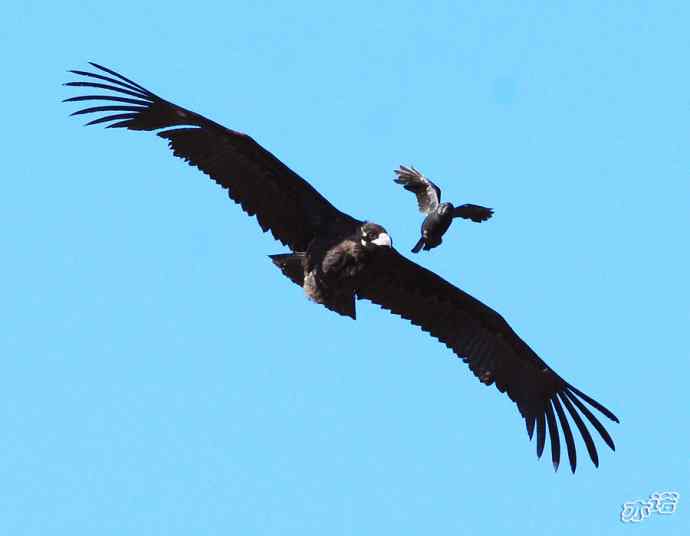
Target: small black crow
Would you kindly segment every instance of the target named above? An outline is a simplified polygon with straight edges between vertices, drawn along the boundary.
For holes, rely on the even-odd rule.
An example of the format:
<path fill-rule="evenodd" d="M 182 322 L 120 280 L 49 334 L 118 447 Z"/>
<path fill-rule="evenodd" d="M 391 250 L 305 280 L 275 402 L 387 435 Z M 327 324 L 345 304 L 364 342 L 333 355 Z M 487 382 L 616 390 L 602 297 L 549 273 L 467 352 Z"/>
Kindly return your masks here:
<path fill-rule="evenodd" d="M 416 195 L 420 212 L 427 214 L 422 224 L 421 231 L 422 236 L 411 251 L 417 254 L 422 248 L 427 251 L 442 244 L 442 237 L 451 225 L 453 218 L 458 217 L 471 220 L 478 223 L 489 219 L 493 214 L 493 209 L 473 204 L 466 204 L 456 207 L 451 203 L 441 203 L 441 191 L 439 187 L 412 166 L 408 168 L 402 165 L 395 172 L 398 176 L 394 181 Z"/>
<path fill-rule="evenodd" d="M 309 298 L 343 315 L 355 318 L 355 299 L 366 299 L 408 320 L 436 338 L 466 362 L 477 378 L 486 385 L 494 384 L 516 404 L 531 439 L 536 428 L 537 456 L 542 455 L 548 430 L 553 465 L 557 469 L 561 454 L 560 426 L 572 471 L 576 466 L 576 450 L 568 414 L 579 431 L 593 463 L 598 466 L 598 452 L 584 420 L 591 424 L 610 448 L 615 449 L 613 440 L 590 408 L 617 422 L 616 416 L 601 404 L 562 379 L 515 333 L 501 315 L 437 275 L 402 256 L 393 248 L 390 237 L 381 225 L 356 219 L 338 210 L 311 185 L 247 135 L 227 128 L 198 114 L 167 101 L 114 71 L 92 63 L 97 72 L 71 71 L 82 79 L 65 85 L 106 90 L 106 94 L 91 94 L 65 99 L 72 102 L 105 101 L 102 105 L 87 107 L 71 115 L 107 112 L 86 124 L 106 123 L 107 127 L 151 131 L 167 141 L 174 154 L 202 171 L 226 190 L 228 195 L 250 215 L 255 215 L 261 228 L 291 249 L 290 253 L 270 256 L 287 277 L 301 287 Z M 307 327 L 303 336 L 308 339 L 310 333 Z"/>

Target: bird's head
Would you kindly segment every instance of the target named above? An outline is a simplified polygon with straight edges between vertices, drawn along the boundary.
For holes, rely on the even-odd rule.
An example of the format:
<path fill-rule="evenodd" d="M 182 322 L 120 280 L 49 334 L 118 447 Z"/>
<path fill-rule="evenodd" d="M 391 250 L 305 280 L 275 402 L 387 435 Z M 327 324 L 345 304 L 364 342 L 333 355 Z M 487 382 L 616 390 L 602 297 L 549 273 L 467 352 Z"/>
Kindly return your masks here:
<path fill-rule="evenodd" d="M 382 246 L 387 247 L 392 247 L 392 240 L 384 228 L 377 224 L 368 222 L 360 227 L 360 244 L 366 248 L 374 248 Z"/>
<path fill-rule="evenodd" d="M 444 215 L 448 213 L 452 213 L 454 208 L 452 204 L 448 202 L 440 204 L 437 210 L 440 215 Z"/>

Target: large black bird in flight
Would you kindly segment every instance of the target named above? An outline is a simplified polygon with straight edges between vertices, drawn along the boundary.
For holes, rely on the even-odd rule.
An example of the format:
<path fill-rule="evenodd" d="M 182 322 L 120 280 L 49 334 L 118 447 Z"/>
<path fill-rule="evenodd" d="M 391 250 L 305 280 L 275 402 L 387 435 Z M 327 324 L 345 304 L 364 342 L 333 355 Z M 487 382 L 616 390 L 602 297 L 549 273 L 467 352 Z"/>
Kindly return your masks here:
<path fill-rule="evenodd" d="M 428 251 L 441 244 L 443 236 L 450 226 L 454 218 L 458 217 L 471 220 L 477 223 L 483 222 L 492 217 L 494 209 L 472 204 L 465 204 L 456 207 L 450 202 L 441 203 L 441 191 L 439 187 L 412 166 L 409 168 L 400 164 L 399 169 L 394 171 L 397 177 L 394 181 L 416 195 L 419 210 L 426 215 L 421 227 L 421 237 L 411 251 L 417 254 L 422 248 Z"/>
<path fill-rule="evenodd" d="M 574 387 L 559 376 L 518 336 L 498 313 L 430 271 L 405 258 L 395 250 L 385 229 L 377 224 L 356 219 L 338 210 L 308 183 L 247 135 L 224 127 L 202 116 L 163 99 L 114 71 L 93 63 L 96 72 L 70 71 L 83 78 L 65 85 L 90 89 L 105 90 L 106 94 L 89 94 L 65 99 L 71 102 L 94 102 L 95 106 L 79 110 L 72 115 L 96 113 L 103 114 L 86 124 L 104 123 L 110 128 L 126 128 L 132 130 L 159 130 L 157 135 L 165 139 L 175 155 L 201 170 L 226 190 L 229 196 L 249 215 L 255 215 L 262 230 L 267 231 L 290 249 L 290 253 L 271 256 L 273 262 L 313 300 L 343 315 L 355 318 L 355 299 L 366 299 L 410 321 L 442 342 L 467 363 L 477 378 L 486 385 L 494 384 L 514 401 L 523 418 L 530 438 L 536 430 L 536 454 L 541 457 L 548 432 L 554 468 L 560 463 L 562 434 L 572 471 L 576 469 L 576 449 L 570 422 L 578 429 L 593 463 L 598 466 L 598 452 L 585 420 L 595 428 L 606 444 L 615 449 L 612 439 L 590 407 L 617 423 L 617 417 L 601 404 Z"/>

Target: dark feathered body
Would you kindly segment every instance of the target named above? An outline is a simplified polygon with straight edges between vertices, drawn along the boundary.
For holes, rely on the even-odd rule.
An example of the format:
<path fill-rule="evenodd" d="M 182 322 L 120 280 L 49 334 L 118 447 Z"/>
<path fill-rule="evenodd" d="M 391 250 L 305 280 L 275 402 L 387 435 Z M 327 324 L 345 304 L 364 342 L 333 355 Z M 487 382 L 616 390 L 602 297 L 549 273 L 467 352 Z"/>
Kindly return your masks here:
<path fill-rule="evenodd" d="M 442 203 L 434 210 L 428 213 L 423 222 L 421 228 L 421 237 L 419 242 L 415 246 L 412 251 L 416 253 L 423 247 L 424 250 L 429 250 L 442 244 L 442 238 L 452 223 L 453 217 L 453 205 L 450 203 Z"/>
<path fill-rule="evenodd" d="M 393 248 L 389 237 L 381 226 L 361 221 L 337 209 L 309 183 L 251 138 L 165 100 L 124 76 L 94 63 L 97 72 L 73 71 L 81 79 L 66 85 L 99 90 L 106 94 L 87 94 L 65 99 L 74 102 L 96 101 L 94 105 L 73 114 L 102 114 L 88 124 L 106 123 L 110 128 L 150 131 L 155 129 L 175 154 L 217 182 L 248 215 L 255 216 L 260 227 L 289 248 L 291 252 L 272 256 L 273 262 L 313 300 L 340 314 L 355 318 L 355 299 L 366 299 L 406 319 L 439 340 L 465 362 L 482 383 L 495 386 L 515 403 L 531 438 L 536 430 L 537 455 L 542 455 L 548 433 L 554 467 L 560 462 L 562 437 L 573 472 L 576 465 L 576 451 L 571 424 L 578 430 L 593 463 L 598 466 L 598 454 L 587 424 L 591 425 L 607 445 L 614 449 L 613 440 L 592 410 L 618 422 L 608 409 L 558 376 L 512 329 L 500 314 L 434 273 L 405 258 Z M 414 174 L 404 188 L 417 192 L 420 205 L 428 215 L 423 228 L 431 247 L 438 243 L 450 224 L 444 211 L 440 210 L 440 190 L 428 180 L 418 180 L 419 172 L 401 167 L 402 175 Z M 474 205 L 448 206 L 453 215 L 480 221 L 490 216 L 490 209 Z M 307 344 L 312 333 L 305 329 Z"/>
<path fill-rule="evenodd" d="M 371 223 L 365 223 L 347 236 L 336 236 L 325 239 L 315 239 L 306 251 L 292 254 L 283 254 L 270 256 L 274 263 L 292 280 L 302 286 L 308 298 L 338 313 L 356 319 L 355 299 L 356 293 L 362 282 L 362 275 L 366 273 L 370 260 L 379 246 L 390 246 L 390 238 L 381 226 Z"/>

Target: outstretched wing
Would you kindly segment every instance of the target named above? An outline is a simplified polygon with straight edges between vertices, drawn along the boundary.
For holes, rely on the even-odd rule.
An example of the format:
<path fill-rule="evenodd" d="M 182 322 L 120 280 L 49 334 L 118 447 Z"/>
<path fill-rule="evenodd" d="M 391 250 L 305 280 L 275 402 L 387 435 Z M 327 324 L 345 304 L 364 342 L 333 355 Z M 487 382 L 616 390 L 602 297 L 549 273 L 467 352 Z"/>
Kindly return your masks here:
<path fill-rule="evenodd" d="M 526 424 L 528 434 L 531 440 L 536 425 L 537 435 L 536 449 L 539 458 L 543 452 L 547 429 L 550 437 L 552 460 L 556 470 L 560 462 L 560 448 L 559 428 L 565 442 L 572 472 L 576 467 L 576 450 L 568 415 L 577 427 L 594 464 L 598 467 L 598 456 L 595 444 L 582 416 L 597 430 L 604 441 L 615 451 L 613 440 L 587 404 L 615 422 L 619 422 L 616 416 L 602 405 L 563 380 L 519 337 L 498 313 L 437 275 L 405 258 L 391 248 L 379 248 L 364 278 L 365 284 L 357 290 L 358 298 L 369 300 L 417 325 L 441 341 L 465 361 L 478 379 L 486 385 L 495 384 L 499 391 L 504 392 L 515 402 Z"/>
<path fill-rule="evenodd" d="M 427 213 L 434 211 L 439 205 L 441 198 L 441 190 L 430 180 L 413 167 L 409 168 L 400 164 L 399 169 L 393 171 L 398 176 L 393 182 L 403 185 L 406 190 L 413 192 L 416 196 L 420 212 Z"/>
<path fill-rule="evenodd" d="M 493 209 L 473 204 L 465 204 L 454 208 L 453 217 L 459 217 L 471 220 L 478 223 L 485 221 L 492 217 L 493 213 Z"/>
<path fill-rule="evenodd" d="M 83 78 L 64 85 L 105 90 L 106 94 L 78 96 L 66 99 L 67 102 L 100 101 L 104 104 L 78 110 L 73 115 L 98 113 L 103 115 L 91 121 L 87 125 L 106 123 L 108 128 L 126 128 L 132 130 L 163 130 L 157 135 L 166 139 L 174 154 L 202 171 L 227 190 L 229 195 L 249 215 L 256 215 L 259 224 L 264 232 L 270 230 L 274 237 L 294 251 L 304 251 L 312 239 L 327 227 L 360 223 L 353 218 L 339 211 L 313 187 L 250 137 L 245 134 L 226 128 L 204 117 L 165 100 L 125 77 L 105 67 L 91 63 L 100 72 L 70 71 Z"/>

